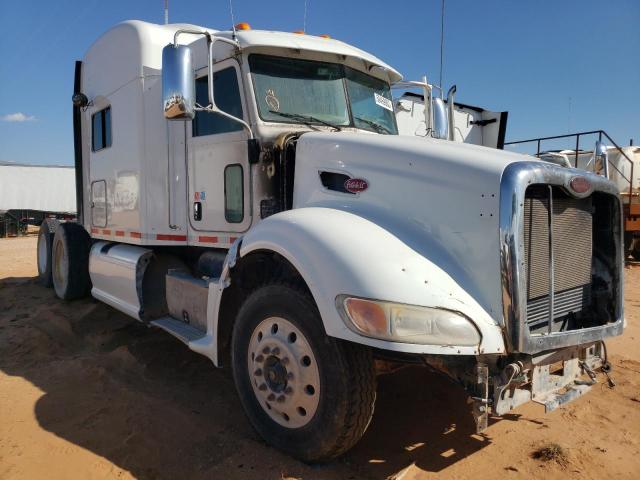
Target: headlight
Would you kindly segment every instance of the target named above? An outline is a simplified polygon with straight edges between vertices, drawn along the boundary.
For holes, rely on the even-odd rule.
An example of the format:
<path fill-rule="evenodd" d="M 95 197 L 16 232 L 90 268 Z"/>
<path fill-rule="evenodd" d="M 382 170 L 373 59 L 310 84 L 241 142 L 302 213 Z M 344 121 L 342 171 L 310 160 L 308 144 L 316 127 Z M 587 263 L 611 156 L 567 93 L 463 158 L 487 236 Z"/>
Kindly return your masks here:
<path fill-rule="evenodd" d="M 481 339 L 479 332 L 468 318 L 459 313 L 450 310 L 407 305 L 345 296 L 341 295 L 337 299 L 337 306 L 357 332 L 370 337 L 397 342 L 436 345 L 475 346 L 479 344 Z"/>

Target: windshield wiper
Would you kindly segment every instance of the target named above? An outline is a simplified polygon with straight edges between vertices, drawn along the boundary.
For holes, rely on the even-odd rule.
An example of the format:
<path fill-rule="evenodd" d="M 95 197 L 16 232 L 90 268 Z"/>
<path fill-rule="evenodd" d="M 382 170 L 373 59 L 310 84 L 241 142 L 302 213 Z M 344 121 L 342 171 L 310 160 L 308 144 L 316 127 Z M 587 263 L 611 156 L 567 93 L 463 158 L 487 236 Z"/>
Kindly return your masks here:
<path fill-rule="evenodd" d="M 373 128 L 379 133 L 394 134 L 391 130 L 384 126 L 368 119 L 356 116 L 354 118 L 365 123 Z"/>
<path fill-rule="evenodd" d="M 318 123 L 332 128 L 336 131 L 341 131 L 342 129 L 340 126 L 324 121 L 313 116 L 300 114 L 291 113 L 274 111 L 275 110 L 269 110 L 270 113 L 282 116 L 282 117 L 289 118 L 301 121 L 305 124 L 312 126 L 311 123 L 312 122 Z"/>

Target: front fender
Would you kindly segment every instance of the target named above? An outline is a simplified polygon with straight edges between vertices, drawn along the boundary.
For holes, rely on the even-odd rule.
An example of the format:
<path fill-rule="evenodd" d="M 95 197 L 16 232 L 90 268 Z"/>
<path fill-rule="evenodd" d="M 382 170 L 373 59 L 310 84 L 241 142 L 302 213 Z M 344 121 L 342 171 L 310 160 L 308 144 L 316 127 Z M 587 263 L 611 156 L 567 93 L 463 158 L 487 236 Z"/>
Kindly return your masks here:
<path fill-rule="evenodd" d="M 446 271 L 415 251 L 393 234 L 368 220 L 349 212 L 328 208 L 311 207 L 291 210 L 274 215 L 262 221 L 243 237 L 240 253 L 241 258 L 257 251 L 273 251 L 283 256 L 297 269 L 309 287 L 322 317 L 326 333 L 330 336 L 383 349 L 411 353 L 438 354 L 459 354 L 504 353 L 505 347 L 501 329 L 489 314 Z M 346 326 L 336 307 L 336 297 L 341 294 L 458 311 L 473 321 L 482 335 L 480 347 L 425 345 L 385 341 L 359 335 Z"/>

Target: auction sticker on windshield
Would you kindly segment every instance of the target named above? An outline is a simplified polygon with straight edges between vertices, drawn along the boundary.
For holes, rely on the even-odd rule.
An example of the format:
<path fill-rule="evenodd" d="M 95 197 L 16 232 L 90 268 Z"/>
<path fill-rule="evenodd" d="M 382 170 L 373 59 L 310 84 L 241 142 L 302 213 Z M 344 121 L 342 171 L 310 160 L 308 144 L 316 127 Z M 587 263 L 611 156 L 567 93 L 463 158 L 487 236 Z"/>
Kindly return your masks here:
<path fill-rule="evenodd" d="M 384 108 L 390 111 L 393 111 L 392 101 L 388 99 L 383 96 L 378 94 L 379 93 L 374 93 L 374 95 L 375 103 L 383 108 Z"/>

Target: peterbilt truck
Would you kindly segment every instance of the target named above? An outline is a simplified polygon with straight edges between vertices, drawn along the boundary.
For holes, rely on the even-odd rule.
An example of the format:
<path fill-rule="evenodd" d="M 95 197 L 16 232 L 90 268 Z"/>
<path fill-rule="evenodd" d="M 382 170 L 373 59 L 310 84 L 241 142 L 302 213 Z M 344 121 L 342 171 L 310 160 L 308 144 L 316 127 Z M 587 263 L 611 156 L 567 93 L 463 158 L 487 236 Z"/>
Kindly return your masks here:
<path fill-rule="evenodd" d="M 449 140 L 398 135 L 390 87 L 403 79 L 398 71 L 371 54 L 326 36 L 254 30 L 244 23 L 226 32 L 180 24 L 158 25 L 129 20 L 104 33 L 76 64 L 73 109 L 78 221 L 43 225 L 39 235 L 38 264 L 40 277 L 64 301 L 89 295 L 152 327 L 162 328 L 218 366 L 231 368 L 241 403 L 253 427 L 268 443 L 304 461 L 325 461 L 344 453 L 362 437 L 373 415 L 377 375 L 391 365 L 418 364 L 447 375 L 466 390 L 479 432 L 487 428 L 489 415 L 500 416 L 531 400 L 543 404 L 548 411 L 585 393 L 608 366 L 604 339 L 623 333 L 621 203 L 617 187 L 604 177 L 514 153 Z M 427 128 L 443 130 L 441 106 L 434 104 Z"/>

